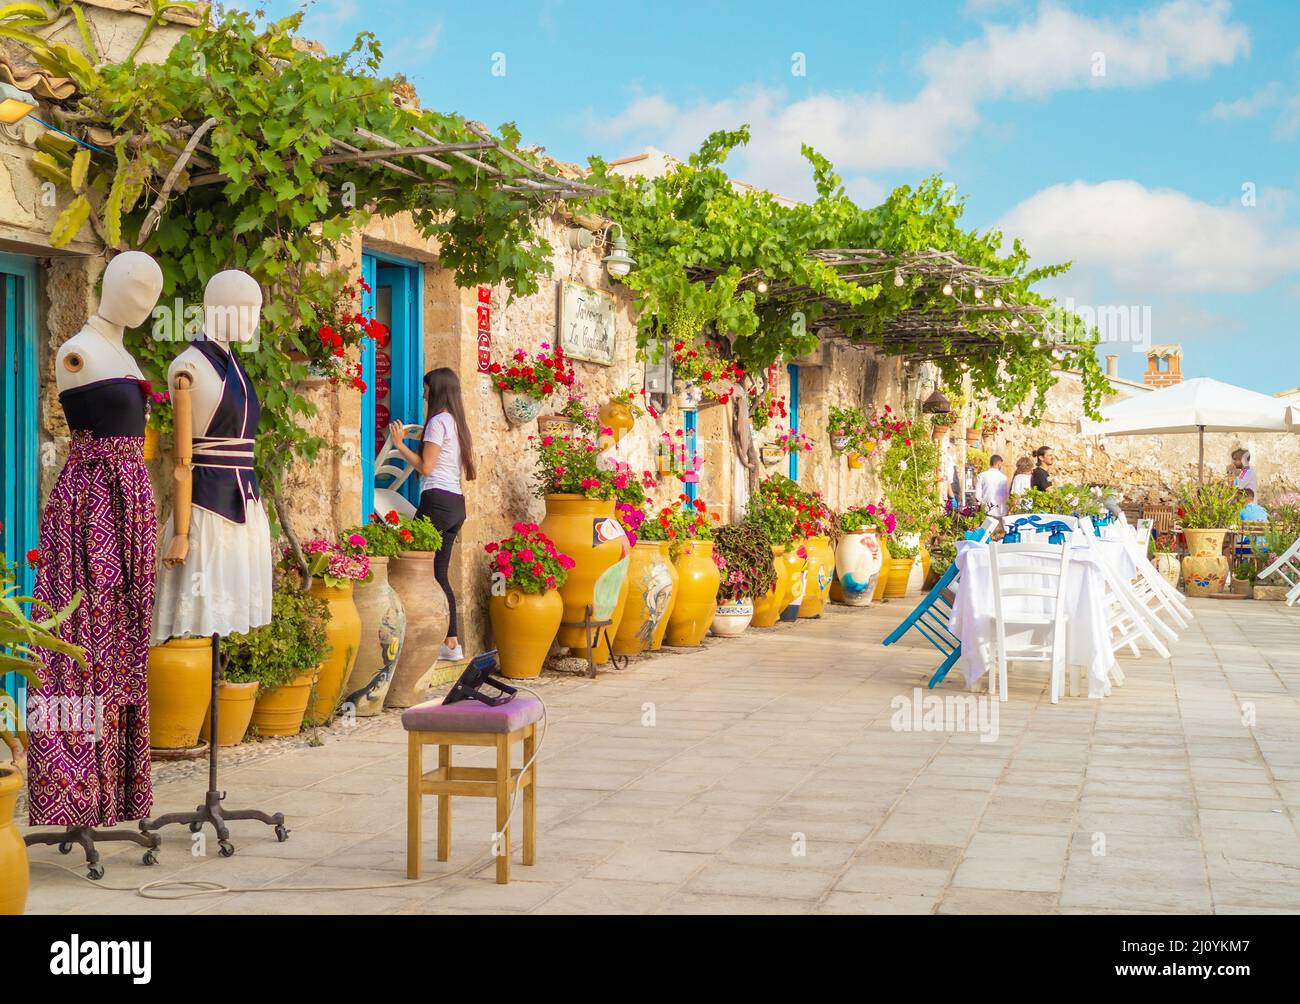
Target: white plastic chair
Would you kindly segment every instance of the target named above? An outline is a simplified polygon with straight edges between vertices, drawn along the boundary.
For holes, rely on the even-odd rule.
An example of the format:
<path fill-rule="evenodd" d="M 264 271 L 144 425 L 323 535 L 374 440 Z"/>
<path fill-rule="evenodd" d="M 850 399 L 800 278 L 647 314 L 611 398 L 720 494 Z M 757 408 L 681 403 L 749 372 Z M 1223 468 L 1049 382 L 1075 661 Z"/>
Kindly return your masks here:
<path fill-rule="evenodd" d="M 996 658 L 989 677 L 989 693 L 993 694 L 996 683 L 1002 703 L 1007 700 L 1008 680 L 1008 663 L 1012 661 L 1045 662 L 1050 664 L 1050 698 L 1052 705 L 1059 702 L 1066 659 L 1064 628 L 1066 617 L 1065 591 L 1067 587 L 1071 548 L 1069 544 L 1059 545 L 1030 541 L 1021 543 L 993 543 L 989 545 L 994 597 Z M 1051 628 L 1049 640 L 1042 642 L 1029 641 L 1013 651 L 1008 648 L 1006 630 L 1007 625 Z M 1004 600 L 1015 597 L 1025 597 L 1051 600 L 1049 613 L 1009 609 Z M 1035 584 L 1048 579 L 1049 585 L 1026 585 L 1026 577 Z"/>
<path fill-rule="evenodd" d="M 1297 539 L 1285 552 L 1259 574 L 1256 581 L 1261 581 L 1275 575 L 1291 587 L 1286 600 L 1288 606 L 1294 606 L 1300 599 L 1300 539 Z"/>
<path fill-rule="evenodd" d="M 374 485 L 375 508 L 382 516 L 394 510 L 407 519 L 415 518 L 417 507 L 401 494 L 401 490 L 414 472 L 413 468 L 406 464 L 399 453 L 390 433 L 386 438 L 384 446 L 375 460 Z M 408 425 L 404 427 L 405 439 L 414 438 L 423 434 L 423 425 Z M 387 484 L 381 486 L 380 481 L 381 476 L 390 479 Z"/>

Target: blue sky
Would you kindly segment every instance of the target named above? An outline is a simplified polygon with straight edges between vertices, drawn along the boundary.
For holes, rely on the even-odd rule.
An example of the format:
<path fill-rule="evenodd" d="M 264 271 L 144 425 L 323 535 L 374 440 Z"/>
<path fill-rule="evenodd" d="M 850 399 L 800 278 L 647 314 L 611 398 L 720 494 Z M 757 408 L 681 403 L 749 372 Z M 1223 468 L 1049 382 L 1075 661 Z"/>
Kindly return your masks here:
<path fill-rule="evenodd" d="M 1122 375 L 1137 378 L 1145 362 L 1134 341 L 1182 342 L 1185 369 L 1271 393 L 1300 385 L 1300 46 L 1300 3 L 1289 0 L 1147 0 L 1143 3 L 940 0 L 805 4 L 660 0 L 653 4 L 544 2 L 446 5 L 410 0 L 318 0 L 309 4 L 305 31 L 334 50 L 362 30 L 376 31 L 384 45 L 388 71 L 406 73 L 427 105 L 496 124 L 514 120 L 527 139 L 563 160 L 624 156 L 652 146 L 685 156 L 712 129 L 750 123 L 755 141 L 733 165 L 734 175 L 797 198 L 811 192 L 798 147 L 806 140 L 834 160 L 858 201 L 873 205 L 893 186 L 939 172 L 969 198 L 968 223 L 1021 237 L 1038 261 L 1075 261 L 1072 272 L 1044 288 L 1064 301 L 1131 320 L 1126 343 L 1116 345 Z M 272 0 L 265 8 L 276 16 L 299 8 L 296 0 Z M 1110 337 L 1127 337 L 1115 322 Z"/>

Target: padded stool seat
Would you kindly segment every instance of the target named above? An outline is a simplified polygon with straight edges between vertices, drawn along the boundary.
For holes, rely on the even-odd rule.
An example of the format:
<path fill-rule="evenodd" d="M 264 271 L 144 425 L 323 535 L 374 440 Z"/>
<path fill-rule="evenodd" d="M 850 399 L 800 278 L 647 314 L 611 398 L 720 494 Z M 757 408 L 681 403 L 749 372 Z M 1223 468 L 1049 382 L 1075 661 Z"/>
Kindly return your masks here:
<path fill-rule="evenodd" d="M 408 734 L 408 878 L 419 879 L 421 866 L 422 797 L 428 795 L 438 796 L 437 860 L 449 861 L 451 832 L 451 797 L 456 796 L 495 798 L 497 831 L 493 842 L 496 855 L 496 880 L 501 884 L 508 882 L 510 858 L 509 812 L 516 790 L 522 788 L 523 814 L 523 864 L 534 865 L 536 841 L 536 729 L 544 714 L 543 702 L 533 697 L 519 696 L 496 708 L 471 700 L 454 704 L 428 703 L 405 710 L 401 719 Z M 455 746 L 485 746 L 496 749 L 496 767 L 481 768 L 452 766 L 452 751 Z M 439 768 L 426 773 L 423 769 L 423 746 L 439 746 Z M 523 769 L 510 767 L 514 744 L 522 743 Z"/>

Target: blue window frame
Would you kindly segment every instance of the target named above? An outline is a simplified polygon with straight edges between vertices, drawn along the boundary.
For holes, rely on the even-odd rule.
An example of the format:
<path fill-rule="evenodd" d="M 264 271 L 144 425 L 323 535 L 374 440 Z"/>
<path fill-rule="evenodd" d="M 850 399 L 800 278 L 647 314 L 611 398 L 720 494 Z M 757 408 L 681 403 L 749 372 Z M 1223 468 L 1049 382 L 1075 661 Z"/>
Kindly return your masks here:
<path fill-rule="evenodd" d="M 792 435 L 799 431 L 799 368 L 791 363 L 788 367 L 790 388 L 789 399 L 789 429 Z M 791 480 L 797 482 L 799 478 L 799 454 L 796 452 L 789 455 L 789 471 L 788 475 Z"/>
<path fill-rule="evenodd" d="M 698 412 L 694 410 L 683 411 L 683 421 L 684 443 L 686 450 L 686 464 L 692 464 L 694 455 L 698 452 Z M 699 483 L 684 483 L 684 493 L 693 505 L 698 498 L 699 492 Z"/>
<path fill-rule="evenodd" d="M 374 480 L 375 460 L 385 429 L 379 428 L 377 409 L 381 402 L 379 383 L 385 383 L 388 391 L 387 410 L 389 419 L 418 424 L 423 421 L 423 393 L 424 357 L 423 334 L 423 269 L 418 263 L 393 256 L 366 252 L 362 259 L 362 276 L 371 291 L 363 294 L 362 311 L 368 317 L 380 317 L 390 326 L 389 373 L 380 376 L 376 347 L 368 340 L 362 343 L 362 378 L 367 388 L 363 398 L 360 437 L 362 456 L 362 519 L 368 518 L 374 508 Z M 402 493 L 416 505 L 420 499 L 418 479 L 410 478 Z"/>
<path fill-rule="evenodd" d="M 37 409 L 36 318 L 36 268 L 34 260 L 0 252 L 0 334 L 2 419 L 0 423 L 0 453 L 3 457 L 3 498 L 0 502 L 4 556 L 17 567 L 19 594 L 30 595 L 35 575 L 27 566 L 26 553 L 38 546 L 39 530 Z M 4 679 L 4 691 L 15 698 L 19 707 L 25 706 L 24 687 L 15 673 Z"/>

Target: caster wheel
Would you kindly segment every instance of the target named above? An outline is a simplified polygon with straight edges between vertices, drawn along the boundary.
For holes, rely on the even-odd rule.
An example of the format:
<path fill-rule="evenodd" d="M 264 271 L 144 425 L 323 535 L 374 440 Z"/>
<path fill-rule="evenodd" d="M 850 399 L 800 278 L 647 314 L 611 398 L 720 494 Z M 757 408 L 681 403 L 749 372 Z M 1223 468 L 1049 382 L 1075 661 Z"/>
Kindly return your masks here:
<path fill-rule="evenodd" d="M 73 846 L 71 843 L 63 843 L 58 846 L 59 853 L 63 855 L 67 855 L 71 853 Z"/>
<path fill-rule="evenodd" d="M 275 832 L 278 842 L 282 843 L 287 841 L 289 836 L 290 831 L 282 824 L 275 827 Z"/>
<path fill-rule="evenodd" d="M 235 855 L 235 847 L 231 842 L 223 840 L 219 842 L 219 853 L 222 858 L 229 858 Z"/>
<path fill-rule="evenodd" d="M 189 824 L 189 829 L 192 834 L 196 834 L 202 831 L 203 825 L 201 822 L 194 822 Z"/>
<path fill-rule="evenodd" d="M 159 860 L 159 856 L 157 850 L 153 849 L 149 849 L 143 856 L 142 861 L 145 866 L 153 866 L 157 864 Z"/>
<path fill-rule="evenodd" d="M 93 881 L 98 881 L 102 880 L 105 874 L 105 867 L 102 863 L 88 864 L 88 878 Z"/>

